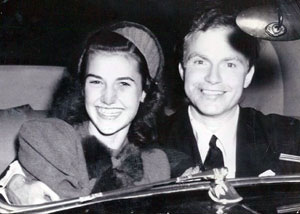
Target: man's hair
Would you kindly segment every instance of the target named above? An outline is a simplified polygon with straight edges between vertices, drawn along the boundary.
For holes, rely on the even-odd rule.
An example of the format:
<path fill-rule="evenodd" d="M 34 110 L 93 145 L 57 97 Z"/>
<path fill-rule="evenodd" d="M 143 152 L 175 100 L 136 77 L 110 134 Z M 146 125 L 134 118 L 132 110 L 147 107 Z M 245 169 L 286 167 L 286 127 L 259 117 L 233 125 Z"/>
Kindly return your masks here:
<path fill-rule="evenodd" d="M 187 32 L 179 47 L 182 49 L 178 52 L 180 60 L 182 61 L 191 35 L 200 31 L 204 32 L 209 29 L 213 28 L 224 27 L 228 27 L 234 30 L 229 39 L 230 44 L 233 48 L 244 55 L 249 61 L 249 67 L 255 64 L 258 57 L 259 47 L 259 40 L 245 33 L 237 26 L 236 21 L 236 15 L 240 12 L 241 8 L 235 8 L 233 4 L 228 1 L 221 1 L 216 0 L 212 1 L 201 1 L 197 8 L 193 19 Z"/>
<path fill-rule="evenodd" d="M 135 118 L 132 122 L 128 135 L 129 141 L 140 146 L 156 140 L 157 136 L 155 127 L 156 125 L 156 116 L 162 105 L 163 101 L 163 88 L 159 83 L 155 83 L 150 77 L 146 61 L 143 55 L 133 43 L 124 37 L 114 32 L 112 32 L 106 29 L 102 29 L 94 33 L 89 36 L 84 44 L 76 67 L 71 70 L 71 75 L 62 81 L 61 85 L 54 96 L 55 96 L 49 116 L 61 119 L 71 124 L 78 124 L 90 120 L 85 108 L 84 89 L 89 58 L 101 53 L 112 54 L 123 54 L 136 60 L 139 66 L 139 71 L 142 77 L 142 86 L 147 95 L 146 96 L 144 102 L 140 103 L 139 109 Z"/>

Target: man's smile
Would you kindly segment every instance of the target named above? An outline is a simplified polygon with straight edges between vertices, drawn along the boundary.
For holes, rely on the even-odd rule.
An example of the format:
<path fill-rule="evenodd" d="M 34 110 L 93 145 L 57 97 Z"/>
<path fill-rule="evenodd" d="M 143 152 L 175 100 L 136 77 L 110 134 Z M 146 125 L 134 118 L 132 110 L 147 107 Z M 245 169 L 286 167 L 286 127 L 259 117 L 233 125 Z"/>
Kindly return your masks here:
<path fill-rule="evenodd" d="M 226 91 L 220 90 L 203 89 L 200 89 L 201 93 L 203 93 L 205 95 L 209 96 L 213 96 L 222 95 L 226 93 Z"/>

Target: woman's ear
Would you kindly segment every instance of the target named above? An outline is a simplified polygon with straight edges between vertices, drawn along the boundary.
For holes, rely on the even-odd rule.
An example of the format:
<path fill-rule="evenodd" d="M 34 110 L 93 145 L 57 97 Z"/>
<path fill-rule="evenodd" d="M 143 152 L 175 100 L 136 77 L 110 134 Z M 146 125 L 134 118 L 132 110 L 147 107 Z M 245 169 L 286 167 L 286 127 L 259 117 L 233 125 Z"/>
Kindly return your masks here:
<path fill-rule="evenodd" d="M 144 102 L 145 97 L 146 97 L 147 94 L 143 89 L 141 97 L 140 102 Z"/>
<path fill-rule="evenodd" d="M 84 85 L 81 89 L 81 92 L 82 96 L 85 96 L 85 83 Z"/>

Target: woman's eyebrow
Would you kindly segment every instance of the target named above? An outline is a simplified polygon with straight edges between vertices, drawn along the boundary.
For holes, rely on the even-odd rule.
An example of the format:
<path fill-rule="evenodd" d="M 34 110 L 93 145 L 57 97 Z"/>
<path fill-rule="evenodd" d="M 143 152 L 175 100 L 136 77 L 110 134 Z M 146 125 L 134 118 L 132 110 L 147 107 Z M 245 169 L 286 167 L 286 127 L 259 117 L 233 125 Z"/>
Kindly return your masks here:
<path fill-rule="evenodd" d="M 129 77 L 119 77 L 116 79 L 120 81 L 121 80 L 128 80 L 134 82 L 136 81 L 132 78 L 130 77 Z M 87 74 L 85 77 L 86 80 L 88 77 L 93 77 L 99 79 L 104 79 L 102 77 L 94 74 Z"/>
<path fill-rule="evenodd" d="M 136 81 L 132 78 L 130 77 L 120 77 L 116 79 L 119 80 L 128 80 L 134 82 Z"/>
<path fill-rule="evenodd" d="M 86 80 L 88 77 L 93 77 L 98 79 L 102 79 L 102 77 L 94 74 L 87 74 L 85 77 Z"/>

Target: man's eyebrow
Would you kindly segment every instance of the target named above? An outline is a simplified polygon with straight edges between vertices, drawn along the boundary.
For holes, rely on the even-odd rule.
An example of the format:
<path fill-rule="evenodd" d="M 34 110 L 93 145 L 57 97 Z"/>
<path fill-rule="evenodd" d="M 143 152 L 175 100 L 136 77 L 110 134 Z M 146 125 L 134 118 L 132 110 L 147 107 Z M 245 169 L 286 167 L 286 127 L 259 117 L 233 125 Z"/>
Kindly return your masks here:
<path fill-rule="evenodd" d="M 236 60 L 240 62 L 241 63 L 243 63 L 243 60 L 238 57 L 227 57 L 229 58 L 225 58 L 224 61 L 229 61 Z"/>
<path fill-rule="evenodd" d="M 207 60 L 207 57 L 201 54 L 197 53 L 192 53 L 188 55 L 186 59 L 186 61 L 190 60 L 190 59 L 195 57 L 199 57 L 205 60 Z"/>

